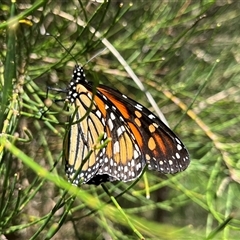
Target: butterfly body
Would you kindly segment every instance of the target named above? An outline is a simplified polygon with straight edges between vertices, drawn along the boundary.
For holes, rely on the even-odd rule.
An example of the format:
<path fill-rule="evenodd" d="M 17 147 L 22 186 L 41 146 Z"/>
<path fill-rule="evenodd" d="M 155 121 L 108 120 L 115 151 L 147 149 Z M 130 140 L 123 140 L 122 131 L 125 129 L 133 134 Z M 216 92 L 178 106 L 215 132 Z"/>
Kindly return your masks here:
<path fill-rule="evenodd" d="M 73 106 L 75 110 L 70 120 L 70 126 L 64 144 L 64 156 L 66 164 L 66 173 L 76 186 L 80 183 L 94 184 L 98 184 L 109 181 L 131 181 L 139 177 L 146 165 L 151 170 L 155 170 L 165 174 L 171 173 L 172 174 L 185 170 L 190 162 L 188 151 L 178 137 L 156 116 L 147 109 L 138 103 L 122 94 L 118 91 L 104 85 L 99 85 L 95 91 L 91 83 L 87 81 L 82 67 L 76 66 L 67 90 L 67 99 Z M 97 142 L 101 133 L 103 137 L 100 141 L 102 145 L 107 139 L 111 139 L 106 145 L 101 148 L 96 147 Z M 79 173 L 75 179 L 73 174 L 80 169 Z"/>

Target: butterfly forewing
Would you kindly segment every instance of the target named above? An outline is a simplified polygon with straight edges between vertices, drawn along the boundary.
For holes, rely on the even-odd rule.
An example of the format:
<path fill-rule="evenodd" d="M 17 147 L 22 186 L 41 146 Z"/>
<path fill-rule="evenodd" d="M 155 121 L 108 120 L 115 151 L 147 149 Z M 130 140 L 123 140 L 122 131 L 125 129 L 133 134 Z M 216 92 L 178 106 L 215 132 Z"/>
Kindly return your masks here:
<path fill-rule="evenodd" d="M 97 184 L 108 181 L 130 181 L 138 178 L 147 164 L 150 170 L 156 170 L 165 173 L 175 173 L 186 169 L 190 161 L 188 153 L 185 147 L 178 137 L 157 117 L 147 109 L 133 100 L 123 95 L 118 91 L 103 85 L 98 86 L 95 93 L 93 93 L 93 86 L 86 80 L 82 67 L 76 66 L 74 70 L 72 79 L 69 85 L 67 98 L 70 103 L 75 107 L 76 111 L 70 119 L 70 127 L 66 138 L 65 145 L 66 172 L 70 179 L 72 179 L 76 171 L 80 171 L 73 183 L 78 184 L 80 180 L 82 183 Z M 105 147 L 99 148 L 94 147 L 101 134 L 104 134 L 101 143 L 108 139 L 112 139 Z"/>
<path fill-rule="evenodd" d="M 157 117 L 146 108 L 141 105 L 133 100 L 112 89 L 103 85 L 102 88 L 98 88 L 113 104 L 118 106 L 121 113 L 123 112 L 124 122 L 127 122 L 131 129 L 141 150 L 141 153 L 147 164 L 149 169 L 159 171 L 164 174 L 171 173 L 171 174 L 179 172 L 185 170 L 189 164 L 190 161 L 188 152 L 184 145 L 178 137 Z M 112 96 L 114 91 L 114 98 Z"/>

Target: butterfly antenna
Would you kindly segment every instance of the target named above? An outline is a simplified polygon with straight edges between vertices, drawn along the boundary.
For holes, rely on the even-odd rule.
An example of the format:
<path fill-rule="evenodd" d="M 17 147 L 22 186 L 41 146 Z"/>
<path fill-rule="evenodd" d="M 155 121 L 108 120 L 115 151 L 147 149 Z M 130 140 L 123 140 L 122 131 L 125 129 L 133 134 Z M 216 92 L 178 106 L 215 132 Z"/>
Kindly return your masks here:
<path fill-rule="evenodd" d="M 45 33 L 46 36 L 50 36 L 54 38 L 65 51 L 73 58 L 76 63 L 76 65 L 79 65 L 76 59 L 66 47 L 62 44 L 58 38 L 50 33 Z"/>

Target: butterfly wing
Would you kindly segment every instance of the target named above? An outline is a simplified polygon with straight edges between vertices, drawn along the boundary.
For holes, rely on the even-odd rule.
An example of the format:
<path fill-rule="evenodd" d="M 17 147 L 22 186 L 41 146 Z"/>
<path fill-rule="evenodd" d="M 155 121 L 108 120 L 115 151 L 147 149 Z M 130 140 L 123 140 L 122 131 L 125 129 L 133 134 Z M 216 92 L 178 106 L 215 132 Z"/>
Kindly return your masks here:
<path fill-rule="evenodd" d="M 72 122 L 65 140 L 64 154 L 66 165 L 66 172 L 69 178 L 73 179 L 75 172 L 81 168 L 81 170 L 73 183 L 78 184 L 81 179 L 83 183 L 89 183 L 98 184 L 102 182 L 119 180 L 124 181 L 129 181 L 134 179 L 140 175 L 143 169 L 144 161 L 136 139 L 134 135 L 119 111 L 117 109 L 100 91 L 97 91 L 93 102 L 93 94 L 91 91 L 91 87 L 87 85 L 88 89 L 82 85 L 78 85 L 78 94 L 73 105 L 77 109 L 69 122 Z M 107 146 L 102 148 L 93 148 L 97 144 L 97 140 L 101 134 L 104 134 L 100 143 L 102 143 L 108 139 L 111 139 Z M 84 161 L 88 156 L 88 160 Z M 88 114 L 89 108 L 91 110 Z"/>
<path fill-rule="evenodd" d="M 66 173 L 76 186 L 80 183 L 97 184 L 108 181 L 130 181 L 138 178 L 147 164 L 150 170 L 156 170 L 163 173 L 174 173 L 185 170 L 189 163 L 189 156 L 185 147 L 178 137 L 158 118 L 147 109 L 133 100 L 123 95 L 118 91 L 103 85 L 99 85 L 94 95 L 92 85 L 87 82 L 82 68 L 76 66 L 68 91 L 68 99 L 74 106 L 75 112 L 70 119 L 71 124 L 65 139 L 64 150 L 64 155 L 66 163 Z M 112 139 L 104 148 L 96 148 L 97 140 L 102 133 L 104 135 L 100 142 L 103 143 L 108 139 Z M 74 177 L 75 171 L 79 171 L 75 179 Z"/>
<path fill-rule="evenodd" d="M 118 120 L 120 116 L 124 118 L 123 122 L 127 123 L 130 130 L 135 137 L 143 159 L 145 164 L 148 164 L 148 168 L 151 170 L 155 170 L 165 174 L 171 173 L 172 174 L 185 170 L 190 162 L 189 154 L 186 148 L 179 138 L 174 134 L 172 130 L 168 127 L 156 116 L 146 108 L 138 103 L 115 90 L 106 86 L 100 86 L 99 91 L 105 96 L 106 96 L 113 106 L 117 107 L 121 115 L 117 118 Z M 120 122 L 116 119 L 115 124 L 119 126 Z"/>

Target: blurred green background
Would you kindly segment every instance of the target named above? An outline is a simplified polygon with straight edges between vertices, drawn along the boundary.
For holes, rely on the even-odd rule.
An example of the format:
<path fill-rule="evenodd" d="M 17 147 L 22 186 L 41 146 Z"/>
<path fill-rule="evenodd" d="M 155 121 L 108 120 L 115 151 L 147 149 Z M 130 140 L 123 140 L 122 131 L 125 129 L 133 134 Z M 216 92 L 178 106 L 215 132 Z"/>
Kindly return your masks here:
<path fill-rule="evenodd" d="M 239 239 L 240 231 L 240 170 L 240 106 L 240 82 L 239 78 L 240 46 L 240 2 L 227 0 L 137 1 L 63 1 L 17 1 L 17 3 L 2 0 L 0 4 L 0 92 L 1 104 L 0 123 L 1 127 L 0 144 L 0 239 L 168 239 Z M 73 56 L 79 64 L 83 65 L 88 79 L 114 87 L 155 112 L 156 110 L 145 96 L 146 90 L 150 93 L 167 119 L 169 124 L 188 148 L 191 158 L 191 164 L 185 172 L 171 176 L 165 176 L 149 171 L 134 185 L 130 183 L 106 183 L 104 187 L 83 185 L 79 188 L 71 186 L 66 180 L 62 158 L 62 142 L 65 132 L 67 116 L 62 102 L 55 103 L 48 109 L 45 104 L 47 86 L 65 89 L 71 78 L 73 68 L 76 63 Z M 48 97 L 52 101 L 65 98 L 65 94 L 49 92 Z M 144 86 L 145 92 L 135 83 L 129 69 L 133 71 Z M 68 51 L 64 50 L 54 38 L 45 35 L 46 31 L 56 37 Z"/>

